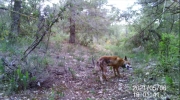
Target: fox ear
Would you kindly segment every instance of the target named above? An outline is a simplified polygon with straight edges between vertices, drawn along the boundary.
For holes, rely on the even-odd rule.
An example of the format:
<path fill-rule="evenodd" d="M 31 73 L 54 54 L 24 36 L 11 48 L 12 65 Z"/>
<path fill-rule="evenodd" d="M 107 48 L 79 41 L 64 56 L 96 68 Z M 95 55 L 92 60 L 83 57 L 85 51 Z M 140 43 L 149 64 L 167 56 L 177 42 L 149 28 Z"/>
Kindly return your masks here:
<path fill-rule="evenodd" d="M 125 55 L 125 59 L 127 62 L 127 57 Z"/>

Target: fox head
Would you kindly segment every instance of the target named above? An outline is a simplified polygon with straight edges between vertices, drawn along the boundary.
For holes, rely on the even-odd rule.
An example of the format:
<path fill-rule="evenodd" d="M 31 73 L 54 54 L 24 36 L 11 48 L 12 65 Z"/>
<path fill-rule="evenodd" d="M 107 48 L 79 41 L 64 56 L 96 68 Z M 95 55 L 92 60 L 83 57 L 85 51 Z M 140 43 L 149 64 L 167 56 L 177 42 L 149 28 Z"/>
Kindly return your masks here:
<path fill-rule="evenodd" d="M 126 56 L 125 55 L 123 68 L 125 68 L 129 70 L 130 69 L 132 69 L 130 62 L 128 61 Z"/>

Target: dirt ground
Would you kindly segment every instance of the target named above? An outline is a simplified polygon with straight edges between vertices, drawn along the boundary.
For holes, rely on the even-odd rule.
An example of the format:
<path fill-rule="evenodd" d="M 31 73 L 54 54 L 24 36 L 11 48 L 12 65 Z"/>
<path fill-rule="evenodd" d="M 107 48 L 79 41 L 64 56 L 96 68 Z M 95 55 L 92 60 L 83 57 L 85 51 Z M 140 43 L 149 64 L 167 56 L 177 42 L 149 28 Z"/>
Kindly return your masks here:
<path fill-rule="evenodd" d="M 66 43 L 63 43 L 59 49 L 60 50 L 50 49 L 49 52 L 49 56 L 52 60 L 52 63 L 47 65 L 47 67 L 45 71 L 46 72 L 46 76 L 44 79 L 42 74 L 42 78 L 38 83 L 39 87 L 23 91 L 20 91 L 20 92 L 9 97 L 5 96 L 1 98 L 0 99 L 13 100 L 138 100 L 138 98 L 135 98 L 133 93 L 132 91 L 132 87 L 129 83 L 132 75 L 131 71 L 119 69 L 123 77 L 119 78 L 117 77 L 113 77 L 114 73 L 110 67 L 107 73 L 108 81 L 100 81 L 101 72 L 94 66 L 93 61 L 97 61 L 95 60 L 101 55 L 96 55 L 95 49 L 93 50 L 89 50 L 89 48 L 78 45 L 74 46 L 70 44 Z M 52 44 L 51 43 L 50 48 L 54 48 L 56 44 Z M 94 56 L 96 57 L 92 58 L 92 55 Z"/>

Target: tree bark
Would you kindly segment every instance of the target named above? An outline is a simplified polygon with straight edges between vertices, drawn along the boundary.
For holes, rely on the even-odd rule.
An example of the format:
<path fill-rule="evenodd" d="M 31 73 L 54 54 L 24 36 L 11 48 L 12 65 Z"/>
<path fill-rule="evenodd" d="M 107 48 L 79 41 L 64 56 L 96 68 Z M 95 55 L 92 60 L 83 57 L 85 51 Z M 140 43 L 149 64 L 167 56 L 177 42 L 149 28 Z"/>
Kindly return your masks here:
<path fill-rule="evenodd" d="M 70 34 L 69 43 L 75 43 L 75 38 L 76 37 L 75 33 L 76 35 L 75 30 L 75 18 L 74 20 L 75 16 L 75 11 L 73 5 L 74 7 L 73 2 L 74 1 L 71 1 L 70 10 L 70 14 L 71 12 L 69 20 L 70 22 L 70 28 L 69 26 L 70 30 Z"/>
<path fill-rule="evenodd" d="M 69 43 L 75 43 L 75 22 L 72 17 L 68 20 L 70 20 L 70 34 Z"/>
<path fill-rule="evenodd" d="M 21 5 L 22 1 L 20 0 L 14 0 L 14 4 L 13 11 L 11 14 L 13 15 L 11 15 L 12 19 L 11 30 L 10 39 L 17 37 L 19 35 L 20 27 L 20 14 L 19 14 L 21 9 Z"/>

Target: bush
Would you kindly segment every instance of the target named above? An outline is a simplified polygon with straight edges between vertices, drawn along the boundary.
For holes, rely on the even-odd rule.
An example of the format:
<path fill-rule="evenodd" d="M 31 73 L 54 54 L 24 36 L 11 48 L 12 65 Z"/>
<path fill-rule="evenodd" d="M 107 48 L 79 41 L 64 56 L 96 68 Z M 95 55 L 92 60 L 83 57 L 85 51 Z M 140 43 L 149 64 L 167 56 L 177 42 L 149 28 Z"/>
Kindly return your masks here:
<path fill-rule="evenodd" d="M 19 67 L 16 69 L 12 67 L 8 66 L 8 68 L 5 68 L 7 66 L 4 66 L 2 60 L 0 62 L 0 68 L 1 82 L 5 83 L 3 84 L 8 83 L 8 89 L 9 91 L 7 92 L 11 93 L 13 91 L 17 92 L 19 90 L 24 90 L 28 88 L 29 88 L 30 84 L 34 81 L 35 81 L 36 78 L 31 76 L 30 73 L 30 72 L 22 70 L 22 69 L 23 68 Z M 13 68 L 11 69 L 7 69 L 9 68 Z"/>
<path fill-rule="evenodd" d="M 177 38 L 172 34 L 163 33 L 162 35 L 162 39 L 159 44 L 159 54 L 158 58 L 160 62 L 161 69 L 163 69 L 164 74 L 168 74 L 171 70 L 172 72 L 173 67 L 178 66 L 178 42 L 177 44 L 178 39 L 179 38 Z"/>
<path fill-rule="evenodd" d="M 79 43 L 81 45 L 86 46 L 90 46 L 93 42 L 93 40 L 92 35 L 85 33 L 83 34 L 82 32 L 81 34 L 77 34 L 76 41 L 77 39 L 77 43 Z"/>
<path fill-rule="evenodd" d="M 22 90 L 23 88 L 23 90 L 27 89 L 32 81 L 35 81 L 35 77 L 30 77 L 30 75 L 28 71 L 22 72 L 22 70 L 23 69 L 19 68 L 18 69 L 14 71 L 12 75 L 10 75 L 10 76 L 7 80 L 10 84 L 10 89 L 11 91 L 15 91 Z"/>

